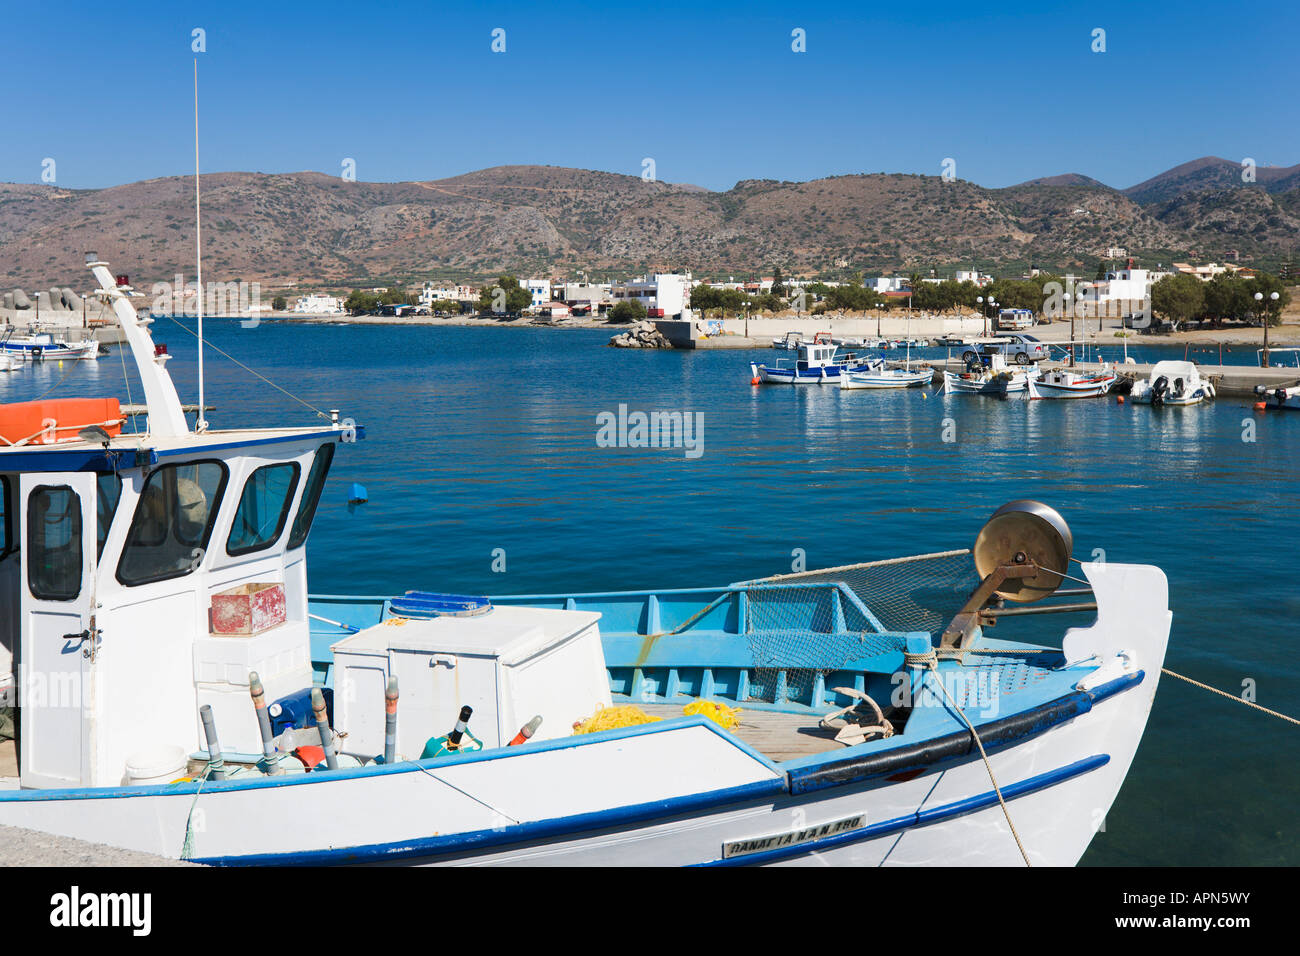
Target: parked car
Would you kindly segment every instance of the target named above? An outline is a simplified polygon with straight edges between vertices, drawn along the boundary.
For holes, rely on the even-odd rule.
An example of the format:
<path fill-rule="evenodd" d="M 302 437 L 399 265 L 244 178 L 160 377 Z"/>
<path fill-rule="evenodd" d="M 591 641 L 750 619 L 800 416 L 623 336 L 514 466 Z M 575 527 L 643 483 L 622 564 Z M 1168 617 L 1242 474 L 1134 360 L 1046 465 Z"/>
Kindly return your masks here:
<path fill-rule="evenodd" d="M 1006 356 L 1007 361 L 1023 365 L 1050 358 L 1050 346 L 1031 335 L 1019 332 L 1004 332 L 998 334 L 996 343 L 986 341 L 966 347 L 961 356 L 963 362 L 969 364 L 980 358 L 993 352 L 999 352 Z"/>

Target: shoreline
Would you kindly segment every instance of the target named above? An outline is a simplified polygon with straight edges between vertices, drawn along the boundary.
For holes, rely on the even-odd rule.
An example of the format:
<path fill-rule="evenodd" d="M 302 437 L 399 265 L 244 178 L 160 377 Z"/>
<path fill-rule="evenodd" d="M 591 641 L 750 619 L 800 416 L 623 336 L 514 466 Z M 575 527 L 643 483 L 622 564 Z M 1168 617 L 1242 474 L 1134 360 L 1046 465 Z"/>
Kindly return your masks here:
<path fill-rule="evenodd" d="M 545 329 L 559 331 L 579 329 L 609 331 L 611 337 L 630 330 L 636 323 L 613 323 L 596 319 L 570 319 L 554 323 L 538 323 L 529 318 L 506 320 L 468 315 L 453 317 L 422 316 L 402 318 L 384 316 L 308 315 L 290 313 L 272 317 L 270 321 L 309 325 L 350 325 Z M 811 318 L 791 316 L 751 318 L 749 339 L 762 343 L 754 347 L 765 347 L 789 330 L 810 336 L 821 330 L 852 337 L 874 336 L 878 328 L 883 338 L 934 338 L 938 335 L 915 328 L 908 334 L 909 319 L 893 314 L 877 317 L 869 314 Z M 1099 334 L 1095 319 L 1080 320 L 1075 332 L 1076 340 L 1120 345 L 1125 341 L 1146 346 L 1172 345 L 1216 345 L 1260 349 L 1263 344 L 1263 327 L 1238 326 L 1184 330 L 1170 333 L 1141 335 L 1133 331 L 1123 336 L 1120 319 L 1106 319 Z M 1287 313 L 1282 325 L 1269 328 L 1269 348 L 1300 347 L 1300 314 Z M 1070 323 L 1057 321 L 1034 326 L 1025 332 L 1049 343 L 1069 343 Z M 743 319 L 724 319 L 725 334 L 711 340 L 746 338 L 732 332 L 730 326 L 744 323 Z M 946 319 L 939 317 L 909 320 L 912 326 Z M 963 331 L 967 336 L 980 335 L 982 331 Z M 960 321 L 958 316 L 945 321 Z M 697 325 L 706 322 L 696 318 Z"/>

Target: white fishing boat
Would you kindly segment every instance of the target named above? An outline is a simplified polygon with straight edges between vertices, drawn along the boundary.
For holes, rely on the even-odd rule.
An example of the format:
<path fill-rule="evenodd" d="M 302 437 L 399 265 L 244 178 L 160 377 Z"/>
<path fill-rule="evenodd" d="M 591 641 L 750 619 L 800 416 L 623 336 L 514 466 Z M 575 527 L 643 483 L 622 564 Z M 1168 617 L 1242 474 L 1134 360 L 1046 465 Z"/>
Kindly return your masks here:
<path fill-rule="evenodd" d="M 923 386 L 931 382 L 933 378 L 933 369 L 928 367 L 913 369 L 902 367 L 885 367 L 883 363 L 879 366 L 862 368 L 843 372 L 840 377 L 839 385 L 841 389 L 878 389 L 905 388 Z"/>
<path fill-rule="evenodd" d="M 1155 364 L 1148 378 L 1135 383 L 1130 396 L 1131 401 L 1138 404 L 1181 406 L 1194 405 L 1215 397 L 1214 385 L 1207 379 L 1202 377 L 1197 366 L 1190 361 L 1176 360 L 1164 360 Z"/>
<path fill-rule="evenodd" d="M 1000 508 L 969 549 L 693 590 L 476 599 L 416 592 L 392 598 L 308 597 L 306 542 L 334 450 L 364 433 L 345 419 L 319 427 L 190 431 L 172 382 L 104 262 L 91 265 L 119 316 L 148 401 L 148 431 L 122 434 L 106 413 L 68 404 L 57 410 L 77 437 L 0 451 L 14 550 L 0 584 L 17 613 L 2 646 L 18 658 L 18 777 L 0 780 L 0 823 L 210 864 L 455 863 L 632 865 L 837 864 L 1072 864 L 1080 858 L 1123 782 L 1147 721 L 1170 629 L 1166 579 L 1157 568 L 1107 562 L 1079 566 L 1097 604 L 1059 607 L 1079 619 L 1056 650 L 988 635 L 1004 601 L 1053 603 L 1074 544 L 1055 511 L 1027 501 Z M 586 719 L 596 730 L 574 736 L 570 726 Z"/>
<path fill-rule="evenodd" d="M 79 360 L 96 358 L 100 352 L 100 343 L 92 337 L 68 340 L 66 333 L 57 333 L 52 331 L 34 330 L 25 335 L 17 335 L 15 329 L 11 328 L 0 334 L 0 352 L 21 361 L 60 360 Z"/>
<path fill-rule="evenodd" d="M 1062 399 L 1089 398 L 1105 396 L 1119 379 L 1116 373 L 1106 362 L 1100 371 L 1089 373 L 1063 367 L 1053 369 L 1037 378 L 1031 378 L 1026 382 L 1030 399 Z"/>
<path fill-rule="evenodd" d="M 1026 391 L 1030 381 L 1037 378 L 1041 372 L 1037 365 L 1011 367 L 1006 362 L 1005 357 L 998 349 L 986 350 L 983 356 L 966 363 L 966 372 L 958 373 L 944 370 L 944 394 L 964 394 L 989 395 L 1002 397 Z"/>
<path fill-rule="evenodd" d="M 837 384 L 843 371 L 860 367 L 866 364 L 866 360 L 860 358 L 853 352 L 843 352 L 836 346 L 828 342 L 811 344 L 802 342 L 798 347 L 796 360 L 779 360 L 771 364 L 751 363 L 751 381 L 758 383 L 768 383 L 802 385 Z"/>
<path fill-rule="evenodd" d="M 785 334 L 785 336 L 773 339 L 773 347 L 782 350 L 794 351 L 805 341 L 801 333 L 794 331 L 790 331 Z"/>
<path fill-rule="evenodd" d="M 22 360 L 4 351 L 0 351 L 0 372 L 8 372 L 16 370 L 22 366 Z"/>

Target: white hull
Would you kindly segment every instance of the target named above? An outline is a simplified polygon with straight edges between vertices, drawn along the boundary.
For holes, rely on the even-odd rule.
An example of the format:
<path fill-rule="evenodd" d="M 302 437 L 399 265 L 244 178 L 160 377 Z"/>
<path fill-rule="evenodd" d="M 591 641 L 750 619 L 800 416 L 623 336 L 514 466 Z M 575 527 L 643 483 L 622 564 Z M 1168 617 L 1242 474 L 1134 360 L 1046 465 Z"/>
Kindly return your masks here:
<path fill-rule="evenodd" d="M 901 368 L 864 372 L 847 372 L 840 376 L 840 389 L 894 389 L 923 386 L 932 381 L 933 372 L 929 369 L 918 371 L 908 371 Z"/>
<path fill-rule="evenodd" d="M 1076 381 L 1054 381 L 1050 378 L 1044 379 L 1030 380 L 1028 384 L 1029 398 L 1034 399 L 1070 399 L 1104 397 L 1117 382 L 1117 376 L 1111 374 L 1100 378 L 1081 378 Z"/>
<path fill-rule="evenodd" d="M 944 392 L 950 394 L 1007 395 L 1026 391 L 1030 377 L 1037 374 L 1037 369 L 1026 371 L 1007 371 L 998 376 L 967 379 L 955 373 L 944 370 Z"/>
<path fill-rule="evenodd" d="M 698 716 L 611 732 L 598 739 L 569 738 L 415 764 L 216 783 L 142 787 L 66 791 L 0 791 L 0 822 L 178 858 L 189 836 L 191 859 L 219 864 L 368 863 L 473 863 L 527 865 L 847 864 L 854 865 L 1017 865 L 1022 862 L 978 753 L 964 730 L 925 742 L 933 755 L 918 758 L 903 734 L 894 745 L 902 756 L 891 764 L 889 748 L 868 743 L 836 752 L 836 763 L 787 771 Z M 1021 717 L 975 716 L 1014 824 L 1033 864 L 1070 866 L 1078 861 L 1119 791 L 1143 732 L 1163 663 L 1170 622 L 1165 577 L 1154 567 L 1084 564 L 1100 607 L 1096 624 L 1065 633 L 1066 660 L 1100 662 L 1070 692 Z M 945 706 L 929 688 L 918 695 L 916 707 Z M 728 857 L 726 847 L 735 841 L 750 841 L 748 853 Z"/>
<path fill-rule="evenodd" d="M 97 358 L 101 349 L 97 340 L 87 340 L 83 342 L 27 345 L 11 341 L 0 346 L 4 353 L 18 362 L 42 360 L 85 360 Z"/>

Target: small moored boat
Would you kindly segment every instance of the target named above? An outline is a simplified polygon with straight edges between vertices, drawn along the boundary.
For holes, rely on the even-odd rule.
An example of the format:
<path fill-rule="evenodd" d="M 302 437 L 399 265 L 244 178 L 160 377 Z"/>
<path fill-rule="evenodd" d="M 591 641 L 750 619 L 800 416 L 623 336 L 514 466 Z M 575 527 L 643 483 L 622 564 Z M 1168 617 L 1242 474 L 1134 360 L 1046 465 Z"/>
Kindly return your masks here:
<path fill-rule="evenodd" d="M 79 360 L 96 358 L 100 352 L 100 344 L 94 337 L 70 341 L 65 337 L 49 331 L 35 331 L 19 337 L 11 327 L 0 338 L 0 351 L 20 361 L 59 360 Z"/>
<path fill-rule="evenodd" d="M 1201 376 L 1198 367 L 1190 361 L 1178 360 L 1165 360 L 1155 364 L 1148 378 L 1135 383 L 1129 399 L 1137 404 L 1180 406 L 1194 405 L 1215 397 L 1215 389 L 1211 382 Z"/>
<path fill-rule="evenodd" d="M 1036 365 L 1012 368 L 1007 365 L 1004 355 L 1000 351 L 994 350 L 967 362 L 964 374 L 944 370 L 944 394 L 962 394 L 989 395 L 1001 397 L 1026 391 L 1030 380 L 1038 377 L 1040 371 Z"/>
<path fill-rule="evenodd" d="M 837 346 L 828 342 L 802 343 L 798 346 L 797 358 L 792 362 L 788 360 L 779 360 L 771 365 L 751 363 L 752 380 L 767 383 L 802 385 L 837 384 L 843 371 L 860 367 L 866 363 L 853 353 L 841 353 Z"/>
<path fill-rule="evenodd" d="M 1099 373 L 1081 373 L 1069 368 L 1056 368 L 1036 378 L 1029 379 L 1027 385 L 1030 399 L 1067 399 L 1100 397 L 1106 395 L 1117 381 L 1118 376 L 1109 365 L 1105 364 Z"/>

